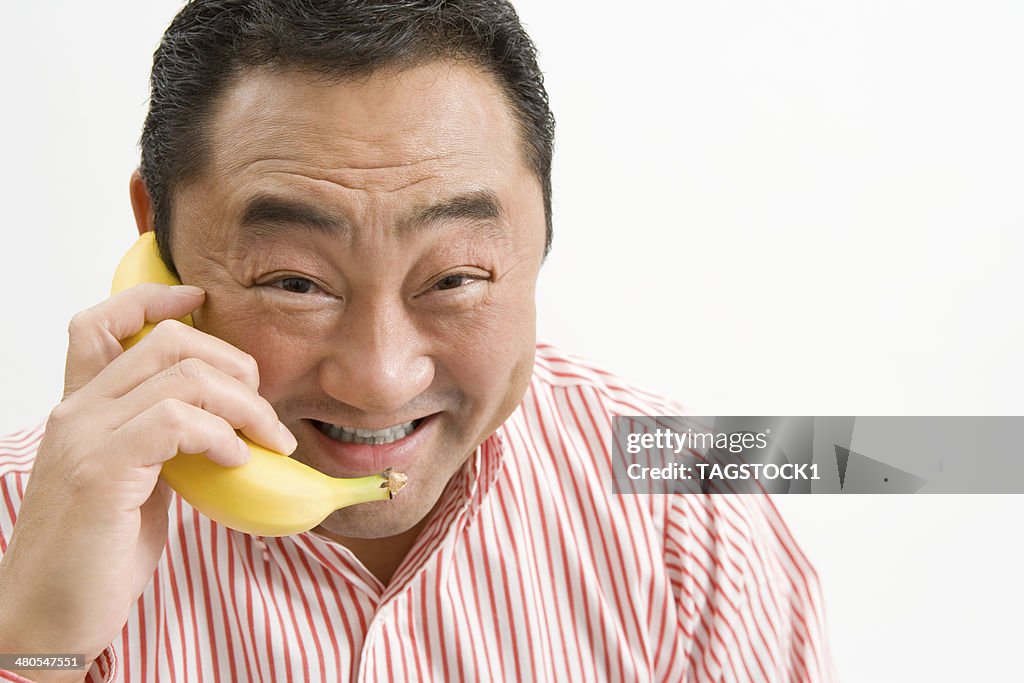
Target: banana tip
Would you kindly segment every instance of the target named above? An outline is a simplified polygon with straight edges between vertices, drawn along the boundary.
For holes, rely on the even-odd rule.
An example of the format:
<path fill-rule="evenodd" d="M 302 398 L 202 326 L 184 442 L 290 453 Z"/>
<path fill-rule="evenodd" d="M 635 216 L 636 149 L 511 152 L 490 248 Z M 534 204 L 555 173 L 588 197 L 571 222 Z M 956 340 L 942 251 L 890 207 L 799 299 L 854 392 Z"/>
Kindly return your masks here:
<path fill-rule="evenodd" d="M 408 478 L 404 473 L 396 472 L 390 467 L 380 473 L 380 476 L 385 480 L 381 483 L 380 488 L 387 489 L 389 499 L 392 499 L 396 493 L 406 485 Z"/>

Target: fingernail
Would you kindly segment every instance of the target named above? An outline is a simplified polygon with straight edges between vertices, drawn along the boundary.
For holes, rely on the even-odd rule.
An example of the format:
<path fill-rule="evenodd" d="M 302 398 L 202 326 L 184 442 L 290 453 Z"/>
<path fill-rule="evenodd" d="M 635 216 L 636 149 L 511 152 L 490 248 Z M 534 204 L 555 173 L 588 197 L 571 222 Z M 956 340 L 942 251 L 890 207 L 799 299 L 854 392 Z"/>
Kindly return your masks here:
<path fill-rule="evenodd" d="M 239 446 L 239 449 L 243 457 L 242 462 L 245 463 L 250 459 L 250 449 L 248 444 L 242 439 L 238 437 L 237 441 Z"/>
<path fill-rule="evenodd" d="M 279 422 L 279 430 L 287 443 L 291 446 L 285 450 L 285 454 L 291 454 L 297 447 L 297 440 L 287 427 L 281 422 Z"/>
<path fill-rule="evenodd" d="M 199 295 L 204 293 L 204 290 L 198 287 L 190 285 L 174 285 L 170 288 L 177 293 L 193 296 Z"/>

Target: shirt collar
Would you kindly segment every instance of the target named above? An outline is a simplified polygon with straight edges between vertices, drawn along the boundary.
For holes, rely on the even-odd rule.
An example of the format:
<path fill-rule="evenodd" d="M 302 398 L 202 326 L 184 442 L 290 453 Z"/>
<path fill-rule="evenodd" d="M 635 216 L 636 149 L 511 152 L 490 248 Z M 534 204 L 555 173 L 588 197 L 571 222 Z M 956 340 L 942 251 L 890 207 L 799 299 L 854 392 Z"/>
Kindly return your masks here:
<path fill-rule="evenodd" d="M 385 600 L 404 589 L 429 564 L 440 558 L 440 572 L 447 573 L 454 547 L 464 530 L 478 515 L 503 467 L 507 439 L 506 422 L 480 444 L 449 481 L 441 495 L 435 514 L 425 527 L 381 596 Z M 361 583 L 371 581 L 379 587 L 378 583 L 345 546 L 310 531 L 294 536 L 295 543 L 308 551 L 317 548 L 322 561 L 324 555 L 333 559 L 332 565 L 335 571 Z"/>

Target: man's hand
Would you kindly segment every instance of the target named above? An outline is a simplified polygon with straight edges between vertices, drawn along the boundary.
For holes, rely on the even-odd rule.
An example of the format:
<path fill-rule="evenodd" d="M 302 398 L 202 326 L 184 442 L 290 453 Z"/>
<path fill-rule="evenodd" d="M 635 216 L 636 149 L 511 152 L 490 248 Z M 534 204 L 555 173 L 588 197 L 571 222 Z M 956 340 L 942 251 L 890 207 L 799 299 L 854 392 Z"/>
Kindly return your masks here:
<path fill-rule="evenodd" d="M 294 437 L 281 425 L 272 406 L 258 394 L 259 378 L 255 359 L 233 346 L 175 320 L 200 307 L 206 294 L 199 288 L 143 284 L 77 314 L 70 323 L 64 397 L 49 418 L 9 546 L 0 564 L 0 651 L 82 654 L 93 661 L 118 634 L 154 572 L 166 542 L 170 489 L 158 478 L 162 463 L 180 452 L 204 454 L 219 465 L 235 466 L 248 462 L 248 450 L 234 432 L 236 428 L 267 447 L 286 453 L 295 449 Z M 126 352 L 119 342 L 138 332 L 146 321 L 161 321 L 150 334 Z M 25 672 L 29 678 L 44 672 Z"/>

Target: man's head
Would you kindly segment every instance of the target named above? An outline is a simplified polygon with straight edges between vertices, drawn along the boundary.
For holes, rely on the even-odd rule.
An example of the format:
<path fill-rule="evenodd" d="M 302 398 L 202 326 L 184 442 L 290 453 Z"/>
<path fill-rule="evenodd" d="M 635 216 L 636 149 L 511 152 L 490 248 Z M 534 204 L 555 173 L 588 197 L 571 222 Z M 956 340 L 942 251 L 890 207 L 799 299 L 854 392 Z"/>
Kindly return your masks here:
<path fill-rule="evenodd" d="M 179 12 L 166 31 L 154 56 L 149 110 L 141 140 L 141 171 L 151 198 L 157 235 L 164 257 L 173 268 L 170 249 L 174 191 L 202 174 L 211 146 L 209 123 L 221 95 L 247 71 L 264 66 L 309 72 L 327 81 L 359 79 L 386 69 L 396 71 L 438 60 L 460 61 L 489 75 L 502 93 L 517 124 L 524 160 L 535 174 L 542 188 L 546 224 L 545 255 L 550 248 L 552 235 L 550 182 L 554 124 L 533 44 L 508 0 L 331 0 L 309 3 L 286 0 L 192 0 Z"/>
<path fill-rule="evenodd" d="M 190 2 L 169 27 L 154 60 L 151 107 L 143 135 L 141 176 L 132 183 L 139 228 L 155 226 L 164 254 L 184 281 L 207 290 L 206 304 L 195 316 L 196 326 L 254 355 L 261 369 L 261 391 L 300 441 L 295 457 L 334 476 L 362 476 L 392 464 L 409 475 L 411 484 L 394 501 L 339 510 L 324 525 L 341 536 L 374 537 L 398 534 L 422 520 L 465 457 L 515 409 L 530 379 L 535 337 L 534 286 L 550 237 L 550 166 L 552 123 L 532 46 L 507 3 L 498 2 L 235 2 Z M 376 431 L 359 435 L 330 425 Z"/>

